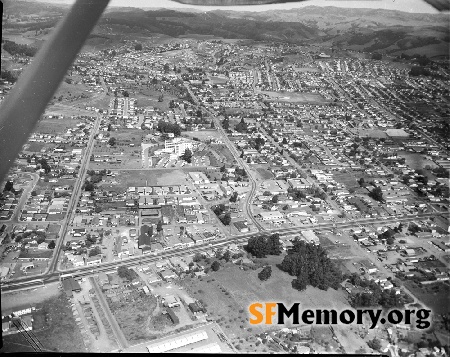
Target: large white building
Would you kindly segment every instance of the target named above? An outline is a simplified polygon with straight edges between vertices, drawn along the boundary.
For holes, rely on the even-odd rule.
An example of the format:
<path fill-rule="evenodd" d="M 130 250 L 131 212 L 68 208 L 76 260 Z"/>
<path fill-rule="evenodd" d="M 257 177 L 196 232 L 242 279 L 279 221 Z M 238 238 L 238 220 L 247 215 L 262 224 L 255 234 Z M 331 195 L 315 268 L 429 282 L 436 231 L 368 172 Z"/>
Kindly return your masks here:
<path fill-rule="evenodd" d="M 194 143 L 192 141 L 182 138 L 175 138 L 172 140 L 166 140 L 165 143 L 165 152 L 171 153 L 176 155 L 179 156 L 183 155 L 187 148 L 188 149 L 192 151 L 194 147 Z"/>

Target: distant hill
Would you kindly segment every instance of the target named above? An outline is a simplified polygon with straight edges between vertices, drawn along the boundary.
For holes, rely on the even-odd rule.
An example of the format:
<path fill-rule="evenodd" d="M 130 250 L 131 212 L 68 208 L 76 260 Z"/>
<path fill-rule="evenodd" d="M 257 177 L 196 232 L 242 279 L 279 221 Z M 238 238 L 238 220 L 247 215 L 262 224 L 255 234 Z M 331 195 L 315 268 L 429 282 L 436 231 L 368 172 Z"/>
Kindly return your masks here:
<path fill-rule="evenodd" d="M 395 55 L 402 53 L 411 54 L 424 54 L 430 57 L 442 55 L 448 55 L 450 38 L 449 27 L 449 14 L 419 14 L 396 11 L 367 9 L 351 9 L 332 7 L 307 6 L 299 9 L 258 12 L 249 12 L 225 10 L 216 10 L 205 12 L 183 9 L 182 10 L 122 8 L 109 7 L 103 15 L 88 42 L 97 45 L 102 43 L 106 46 L 129 39 L 143 40 L 156 34 L 172 37 L 195 35 L 210 35 L 223 38 L 282 41 L 294 43 L 307 43 L 346 49 L 385 53 Z M 55 14 L 55 18 L 68 10 L 66 5 L 60 5 L 5 0 L 5 14 L 15 13 L 27 15 L 32 14 Z M 3 28 L 35 29 L 37 25 L 29 24 L 19 26 L 13 23 L 7 23 Z M 52 27 L 57 21 L 48 20 L 46 24 L 40 23 L 39 26 Z"/>

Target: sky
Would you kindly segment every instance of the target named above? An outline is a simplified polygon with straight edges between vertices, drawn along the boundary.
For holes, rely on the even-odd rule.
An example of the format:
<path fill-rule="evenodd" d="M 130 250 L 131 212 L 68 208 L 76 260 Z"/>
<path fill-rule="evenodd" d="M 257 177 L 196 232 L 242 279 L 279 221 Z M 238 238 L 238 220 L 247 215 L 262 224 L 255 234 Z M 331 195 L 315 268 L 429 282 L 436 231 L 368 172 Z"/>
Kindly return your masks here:
<path fill-rule="evenodd" d="M 246 11 L 288 10 L 294 8 L 299 8 L 312 5 L 321 6 L 334 6 L 348 8 L 377 8 L 389 10 L 397 10 L 415 13 L 437 13 L 439 12 L 429 5 L 423 0 L 313 0 L 303 1 L 296 3 L 273 4 L 267 5 L 245 6 L 236 6 L 232 7 L 228 6 L 221 7 L 213 6 L 191 6 L 179 3 L 169 0 L 111 0 L 109 7 L 113 6 L 126 7 L 151 8 L 170 8 L 174 9 L 185 8 L 193 8 L 205 11 L 218 9 Z M 34 0 L 40 2 L 72 4 L 75 0 Z"/>

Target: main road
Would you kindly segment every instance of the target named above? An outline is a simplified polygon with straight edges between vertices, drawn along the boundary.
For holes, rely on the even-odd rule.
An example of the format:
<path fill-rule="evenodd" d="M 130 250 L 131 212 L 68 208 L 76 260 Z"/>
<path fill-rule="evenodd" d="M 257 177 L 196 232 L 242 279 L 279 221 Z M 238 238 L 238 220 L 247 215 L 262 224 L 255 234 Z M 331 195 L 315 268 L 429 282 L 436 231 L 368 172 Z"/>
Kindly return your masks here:
<path fill-rule="evenodd" d="M 64 271 L 57 271 L 15 279 L 14 281 L 3 282 L 1 286 L 3 292 L 28 288 L 39 286 L 43 284 L 56 281 L 65 276 L 84 277 L 99 273 L 112 271 L 116 269 L 120 266 L 125 266 L 129 267 L 143 264 L 147 264 L 172 257 L 176 257 L 203 251 L 212 247 L 216 247 L 232 243 L 241 244 L 246 242 L 250 237 L 260 234 L 265 234 L 278 233 L 282 236 L 299 234 L 304 230 L 315 229 L 313 230 L 346 229 L 361 225 L 374 224 L 384 224 L 415 221 L 415 220 L 439 216 L 440 214 L 434 212 L 417 215 L 409 215 L 379 218 L 368 218 L 336 223 L 311 224 L 298 227 L 293 227 L 268 230 L 263 233 L 250 233 L 232 237 L 227 237 L 219 239 L 213 242 L 204 243 L 197 246 L 166 250 L 152 254 L 130 257 L 123 260 L 104 263 L 96 266 L 85 266 L 78 268 L 69 269 Z"/>
<path fill-rule="evenodd" d="M 250 192 L 245 198 L 243 204 L 246 210 L 247 216 L 253 223 L 258 230 L 263 231 L 264 229 L 262 225 L 255 219 L 253 213 L 251 209 L 251 204 L 257 188 L 257 183 L 254 177 L 252 172 L 246 162 L 241 158 L 239 153 L 234 145 L 228 137 L 221 125 L 220 121 L 220 117 L 206 108 L 204 109 L 212 116 L 215 126 L 222 137 L 226 145 L 232 154 L 237 163 L 245 170 L 249 179 L 251 186 Z M 198 106 L 199 102 L 195 95 L 192 92 L 188 84 L 184 84 L 191 97 Z"/>
<path fill-rule="evenodd" d="M 67 215 L 62 225 L 59 238 L 54 249 L 54 254 L 47 271 L 52 272 L 56 270 L 61 252 L 61 248 L 68 230 L 69 226 L 72 221 L 76 208 L 84 181 L 94 144 L 96 135 L 99 128 L 102 116 L 99 113 L 94 123 L 79 171 L 77 179 L 75 183 L 73 192 L 68 207 Z"/>

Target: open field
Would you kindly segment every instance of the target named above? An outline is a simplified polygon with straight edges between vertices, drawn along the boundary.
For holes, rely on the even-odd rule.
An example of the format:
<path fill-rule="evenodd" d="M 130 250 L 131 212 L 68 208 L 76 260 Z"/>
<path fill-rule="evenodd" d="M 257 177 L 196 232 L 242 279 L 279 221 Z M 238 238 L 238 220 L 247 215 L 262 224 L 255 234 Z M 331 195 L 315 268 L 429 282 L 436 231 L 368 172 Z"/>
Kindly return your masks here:
<path fill-rule="evenodd" d="M 117 173 L 115 178 L 118 184 L 114 187 L 119 187 L 123 190 L 129 187 L 138 186 L 167 185 L 186 184 L 186 178 L 184 172 L 180 170 L 163 170 L 153 169 L 151 170 L 144 170 L 120 171 Z"/>
<path fill-rule="evenodd" d="M 417 284 L 409 280 L 405 282 L 405 286 L 421 301 L 428 307 L 432 309 L 434 314 L 448 314 L 450 311 L 450 288 L 448 284 L 444 282 L 427 285 L 423 287 L 418 286 Z"/>
<path fill-rule="evenodd" d="M 45 133 L 64 133 L 70 128 L 74 128 L 79 122 L 79 120 L 75 119 L 66 118 L 62 119 L 54 119 L 46 118 L 39 121 L 37 126 L 34 132 Z"/>
<path fill-rule="evenodd" d="M 221 138 L 216 130 L 202 130 L 200 131 L 190 131 L 182 132 L 182 136 L 185 136 L 191 139 L 196 138 L 197 138 L 201 141 L 206 141 L 210 139 L 214 139 Z"/>
<path fill-rule="evenodd" d="M 211 273 L 201 279 L 187 278 L 181 284 L 189 291 L 190 295 L 205 303 L 209 314 L 217 321 L 232 340 L 246 339 L 252 333 L 265 331 L 269 327 L 265 326 L 256 327 L 249 324 L 247 312 L 250 304 L 256 301 L 280 301 L 288 304 L 300 301 L 302 302 L 302 308 L 335 308 L 340 309 L 348 306 L 344 292 L 331 289 L 324 291 L 311 287 L 302 292 L 295 290 L 291 287 L 292 277 L 278 269 L 274 264 L 282 262 L 282 256 L 259 259 L 258 263 L 272 265 L 272 276 L 267 282 L 260 281 L 257 276 L 260 269 L 244 271 L 235 265 L 228 263 L 218 271 Z"/>
<path fill-rule="evenodd" d="M 278 92 L 266 91 L 262 91 L 262 93 L 267 95 L 269 100 L 277 100 L 291 102 L 316 102 L 325 103 L 330 102 L 325 99 L 322 95 L 314 93 L 306 93 Z"/>
<path fill-rule="evenodd" d="M 269 180 L 274 178 L 273 174 L 265 167 L 255 167 L 255 168 L 257 172 L 263 181 L 264 180 Z"/>
<path fill-rule="evenodd" d="M 36 306 L 37 311 L 33 314 L 34 322 L 33 324 L 36 329 L 32 331 L 47 351 L 60 352 L 82 352 L 86 350 L 83 344 L 81 333 L 75 322 L 67 299 L 64 294 L 57 291 L 58 294 L 42 302 L 32 304 Z M 33 350 L 21 334 L 4 336 L 4 345 L 0 352 L 33 352 Z M 32 294 L 33 302 L 37 300 L 41 300 L 41 294 Z"/>
<path fill-rule="evenodd" d="M 413 169 L 422 169 L 427 166 L 431 166 L 433 168 L 438 166 L 433 162 L 433 161 L 425 159 L 423 154 L 400 151 L 398 154 L 399 157 L 404 157 L 406 161 L 406 164 Z"/>

